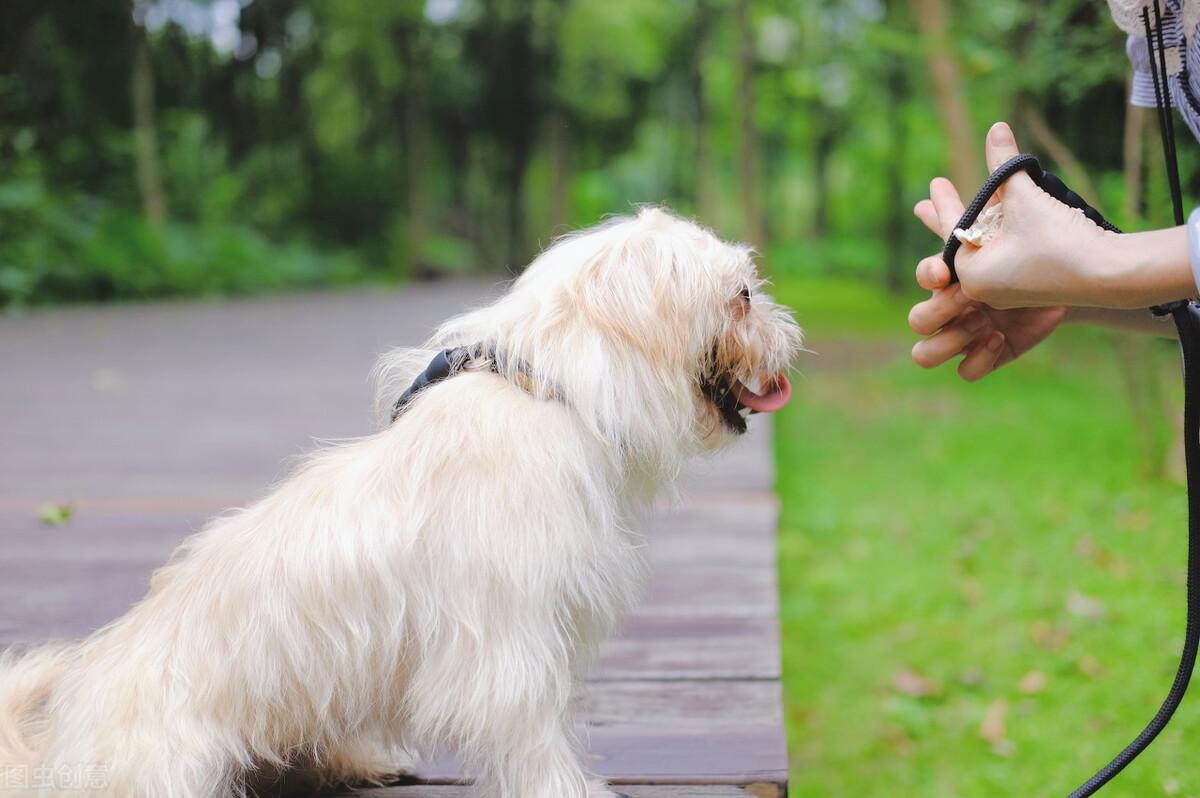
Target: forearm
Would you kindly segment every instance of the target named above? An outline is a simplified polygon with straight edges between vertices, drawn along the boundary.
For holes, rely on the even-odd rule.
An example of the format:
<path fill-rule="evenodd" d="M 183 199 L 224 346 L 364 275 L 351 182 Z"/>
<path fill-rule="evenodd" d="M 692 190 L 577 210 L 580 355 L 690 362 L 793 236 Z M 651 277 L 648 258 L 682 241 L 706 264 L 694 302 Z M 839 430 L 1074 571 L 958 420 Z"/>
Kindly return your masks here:
<path fill-rule="evenodd" d="M 1141 309 L 1196 295 L 1197 291 L 1189 259 L 1186 227 L 1180 227 L 1136 233 L 1105 236 L 1098 250 L 1092 254 L 1096 264 L 1096 277 L 1088 298 L 1088 304 L 1098 308 Z"/>
<path fill-rule="evenodd" d="M 1173 338 L 1177 336 L 1176 328 L 1169 316 L 1157 317 L 1144 308 L 1130 310 L 1120 309 L 1081 307 L 1074 307 L 1068 309 L 1065 321 L 1069 323 L 1083 323 L 1103 326 L 1113 329 Z"/>

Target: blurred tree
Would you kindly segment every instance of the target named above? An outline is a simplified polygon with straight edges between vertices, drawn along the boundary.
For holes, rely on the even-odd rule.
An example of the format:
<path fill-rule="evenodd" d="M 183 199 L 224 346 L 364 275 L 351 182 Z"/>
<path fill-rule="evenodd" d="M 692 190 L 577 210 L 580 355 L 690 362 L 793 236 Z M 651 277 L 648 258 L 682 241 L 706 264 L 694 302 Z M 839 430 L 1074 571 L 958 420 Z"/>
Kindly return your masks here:
<path fill-rule="evenodd" d="M 174 237 L 264 241 L 295 253 L 338 252 L 361 265 L 340 274 L 427 276 L 472 269 L 517 270 L 550 235 L 650 201 L 668 203 L 764 250 L 772 271 L 801 270 L 877 279 L 897 290 L 908 284 L 909 265 L 927 248 L 908 214 L 932 175 L 946 172 L 971 185 L 982 173 L 980 132 L 996 118 L 1012 118 L 1022 141 L 1111 209 L 1143 189 L 1146 223 L 1165 223 L 1160 177 L 1151 168 L 1141 189 L 1123 179 L 1124 38 L 1091 0 L 826 0 L 400 0 L 388 3 L 338 3 L 331 0 L 134 0 L 80 4 L 62 0 L 9 0 L 0 39 L 0 302 L 195 290 L 211 279 L 212 290 L 334 278 L 304 258 L 285 257 L 233 280 L 222 267 L 193 263 Z M 1184 152 L 1185 180 L 1200 184 L 1200 160 Z"/>
<path fill-rule="evenodd" d="M 980 144 L 972 130 L 960 70 L 956 60 L 954 42 L 949 30 L 953 23 L 950 10 L 945 0 L 911 0 L 914 16 L 921 35 L 939 117 L 949 147 L 950 177 L 962 192 L 979 182 L 984 174 L 980 153 Z"/>
<path fill-rule="evenodd" d="M 133 111 L 133 139 L 138 186 L 145 214 L 152 223 L 162 224 L 166 217 L 166 199 L 160 175 L 155 114 L 153 68 L 151 62 L 150 49 L 143 26 L 135 23 L 130 25 L 132 31 L 133 49 L 131 88 Z"/>
<path fill-rule="evenodd" d="M 759 132 L 755 120 L 755 110 L 756 35 L 750 15 L 750 0 L 735 0 L 735 13 L 738 43 L 738 90 L 736 103 L 738 116 L 738 168 L 743 220 L 743 236 L 757 247 L 766 247 L 764 225 L 760 208 L 761 203 L 759 178 L 760 160 Z"/>

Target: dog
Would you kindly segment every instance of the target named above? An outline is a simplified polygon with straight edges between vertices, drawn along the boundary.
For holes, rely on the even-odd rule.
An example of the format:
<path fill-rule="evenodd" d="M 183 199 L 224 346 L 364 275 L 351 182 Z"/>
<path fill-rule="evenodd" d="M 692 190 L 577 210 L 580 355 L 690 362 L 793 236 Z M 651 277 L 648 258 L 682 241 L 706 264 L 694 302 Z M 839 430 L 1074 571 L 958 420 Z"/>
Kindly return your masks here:
<path fill-rule="evenodd" d="M 648 574 L 636 522 L 656 494 L 672 485 L 686 460 L 724 446 L 746 430 L 748 413 L 778 411 L 792 394 L 786 375 L 802 348 L 802 333 L 790 312 L 763 293 L 750 248 L 721 241 L 711 231 L 656 207 L 557 240 L 495 302 L 445 322 L 424 347 L 385 354 L 375 372 L 382 428 L 374 435 L 318 450 L 259 502 L 215 519 L 185 542 L 151 578 L 148 595 L 121 617 L 82 641 L 7 652 L 0 659 L 0 768 L 103 766 L 98 794 L 128 798 L 194 798 L 251 794 L 277 774 L 300 773 L 320 784 L 387 783 L 433 750 L 452 750 L 476 776 L 479 794 L 504 798 L 611 798 L 615 795 L 586 766 L 570 712 L 587 665 L 622 613 L 635 603 Z M 77 790 L 43 787 L 38 795 L 77 794 Z"/>

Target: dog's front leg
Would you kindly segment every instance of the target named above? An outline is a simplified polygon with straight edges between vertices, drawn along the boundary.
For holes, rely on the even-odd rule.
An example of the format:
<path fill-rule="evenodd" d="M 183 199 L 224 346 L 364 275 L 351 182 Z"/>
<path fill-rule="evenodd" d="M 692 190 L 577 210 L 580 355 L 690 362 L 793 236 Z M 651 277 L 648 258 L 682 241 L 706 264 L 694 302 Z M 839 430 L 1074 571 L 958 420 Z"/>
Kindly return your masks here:
<path fill-rule="evenodd" d="M 617 798 L 603 781 L 592 774 L 583 765 L 586 755 L 570 725 L 568 717 L 544 727 L 530 726 L 515 739 L 492 741 L 499 746 L 480 775 L 477 792 L 478 796 L 514 798 Z"/>
<path fill-rule="evenodd" d="M 486 633 L 465 646 L 466 633 L 448 634 L 436 654 L 423 662 L 411 682 L 407 701 L 411 730 L 419 737 L 444 739 L 453 744 L 467 768 L 478 774 L 476 793 L 482 798 L 612 798 L 613 794 L 585 767 L 585 752 L 575 733 L 571 710 L 576 674 L 571 658 L 572 647 L 555 631 L 552 618 L 529 619 L 511 611 L 494 613 Z"/>

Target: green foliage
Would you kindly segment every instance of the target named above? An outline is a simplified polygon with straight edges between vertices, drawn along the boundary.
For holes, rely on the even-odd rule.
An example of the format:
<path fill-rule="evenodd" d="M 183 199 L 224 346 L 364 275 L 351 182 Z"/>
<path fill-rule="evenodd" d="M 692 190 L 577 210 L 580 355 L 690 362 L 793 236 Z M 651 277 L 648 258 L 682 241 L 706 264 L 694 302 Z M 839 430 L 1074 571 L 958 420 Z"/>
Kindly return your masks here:
<path fill-rule="evenodd" d="M 277 246 L 252 229 L 222 221 L 158 226 L 146 222 L 139 213 L 84 195 L 52 195 L 39 182 L 27 180 L 0 184 L 0 303 L 20 305 L 49 300 L 136 299 L 176 295 L 228 295 L 299 286 L 334 285 L 363 278 L 364 271 L 358 259 L 349 254 L 320 254 L 299 242 Z"/>
<path fill-rule="evenodd" d="M 321 269 L 266 266 L 263 277 L 216 278 L 225 268 L 178 267 L 136 274 L 158 261 L 146 251 L 174 252 L 158 239 L 218 236 L 227 241 L 192 248 L 210 251 L 278 246 L 291 253 L 350 252 L 365 265 L 359 275 L 388 277 L 518 269 L 551 235 L 648 202 L 668 203 L 734 237 L 762 228 L 766 260 L 804 260 L 806 272 L 901 282 L 929 245 L 908 214 L 933 175 L 946 171 L 948 148 L 924 57 L 934 47 L 945 47 L 962 72 L 970 122 L 978 138 L 995 118 L 1012 118 L 1027 149 L 1044 149 L 1023 127 L 1017 106 L 1037 108 L 1099 187 L 1098 202 L 1116 217 L 1126 205 L 1123 175 L 1124 40 L 1099 4 L 1086 0 L 966 0 L 950 3 L 949 40 L 929 43 L 915 28 L 907 0 L 747 0 L 748 26 L 738 24 L 740 0 L 407 0 L 391 3 L 340 3 L 323 0 L 256 0 L 242 7 L 230 43 L 160 0 L 136 0 L 138 26 L 121 5 L 13 0 L 0 31 L 0 179 L 19 195 L 33 179 L 55 208 L 8 223 L 7 253 L 41 252 L 42 260 L 7 259 L 4 301 L 43 301 L 206 291 L 320 278 Z M 170 231 L 131 232 L 144 201 L 131 88 L 138 40 L 145 40 L 155 105 L 150 113 Z M 69 254 L 75 265 L 44 265 L 65 253 L 61 240 L 102 241 L 90 232 L 64 232 L 73 219 L 84 231 L 117 226 L 135 258 L 123 269 L 111 265 L 114 252 Z M 1151 149 L 1144 205 L 1127 224 L 1164 221 L 1164 182 Z M 739 188 L 744 163 L 758 163 L 761 217 L 752 225 Z M 1185 183 L 1195 183 L 1200 161 L 1184 152 Z M 46 279 L 47 271 L 77 273 L 72 280 Z M 82 279 L 95 262 L 106 271 Z"/>

